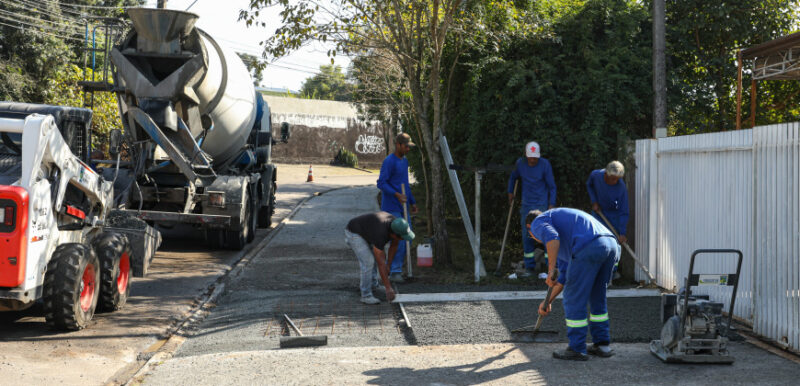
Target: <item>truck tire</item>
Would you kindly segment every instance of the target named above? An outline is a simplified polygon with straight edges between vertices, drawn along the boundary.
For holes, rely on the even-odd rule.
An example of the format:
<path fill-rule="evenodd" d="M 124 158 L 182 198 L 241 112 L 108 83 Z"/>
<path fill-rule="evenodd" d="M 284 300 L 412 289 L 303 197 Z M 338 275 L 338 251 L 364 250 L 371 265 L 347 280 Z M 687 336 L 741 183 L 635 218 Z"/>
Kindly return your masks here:
<path fill-rule="evenodd" d="M 258 218 L 258 211 L 253 210 L 251 209 L 256 207 L 257 203 L 255 196 L 251 195 L 251 202 L 249 208 L 250 208 L 248 220 L 249 224 L 249 231 L 246 240 L 248 244 L 254 241 L 256 233 Z"/>
<path fill-rule="evenodd" d="M 44 281 L 43 296 L 43 305 L 46 324 L 52 328 L 62 330 L 79 330 L 85 328 L 93 316 L 98 300 L 100 273 L 99 261 L 93 249 L 83 244 L 70 243 L 59 245 L 56 249 L 49 263 Z"/>
<path fill-rule="evenodd" d="M 215 250 L 222 249 L 225 244 L 225 231 L 221 229 L 206 229 L 205 234 L 208 245 L 210 249 Z"/>
<path fill-rule="evenodd" d="M 128 238 L 122 234 L 114 232 L 106 232 L 99 236 L 93 244 L 95 252 L 98 257 L 100 265 L 100 294 L 98 302 L 98 310 L 110 312 L 121 309 L 125 304 L 130 293 L 131 271 L 131 262 L 132 252 Z"/>
<path fill-rule="evenodd" d="M 270 196 L 268 200 L 268 205 L 260 207 L 258 213 L 258 227 L 263 229 L 271 227 L 272 217 L 274 213 L 275 203 L 276 200 L 275 195 L 276 185 L 273 181 L 272 185 L 272 189 L 270 191 Z"/>
<path fill-rule="evenodd" d="M 245 204 L 244 219 L 240 219 L 241 223 L 239 231 L 226 231 L 225 238 L 226 247 L 235 250 L 242 250 L 248 242 L 251 231 L 250 226 L 252 214 L 252 207 L 250 198 L 248 193 L 248 197 L 244 200 Z"/>

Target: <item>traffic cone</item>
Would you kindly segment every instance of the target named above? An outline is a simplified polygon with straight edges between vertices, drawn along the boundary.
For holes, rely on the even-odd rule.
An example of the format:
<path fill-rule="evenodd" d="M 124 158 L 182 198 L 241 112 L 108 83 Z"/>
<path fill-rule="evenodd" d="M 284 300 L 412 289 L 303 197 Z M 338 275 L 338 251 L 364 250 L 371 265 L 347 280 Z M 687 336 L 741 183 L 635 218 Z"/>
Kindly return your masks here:
<path fill-rule="evenodd" d="M 313 177 L 312 164 L 311 166 L 310 164 L 309 169 L 307 180 L 306 182 L 312 182 L 314 181 Z"/>

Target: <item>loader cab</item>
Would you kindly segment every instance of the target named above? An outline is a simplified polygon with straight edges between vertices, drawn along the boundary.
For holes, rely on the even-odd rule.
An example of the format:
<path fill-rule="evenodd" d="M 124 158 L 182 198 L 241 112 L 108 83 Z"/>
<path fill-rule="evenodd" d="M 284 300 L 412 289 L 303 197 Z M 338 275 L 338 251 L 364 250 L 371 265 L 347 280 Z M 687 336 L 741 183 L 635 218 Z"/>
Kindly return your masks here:
<path fill-rule="evenodd" d="M 49 115 L 53 116 L 57 127 L 73 154 L 87 164 L 90 162 L 91 148 L 91 130 L 92 110 L 83 108 L 57 106 L 11 102 L 0 102 L 0 118 L 9 118 L 22 119 L 32 114 Z M 21 150 L 22 134 L 1 133 L 0 138 L 0 174 L 4 174 L 4 166 L 12 167 L 15 159 L 21 156 Z"/>

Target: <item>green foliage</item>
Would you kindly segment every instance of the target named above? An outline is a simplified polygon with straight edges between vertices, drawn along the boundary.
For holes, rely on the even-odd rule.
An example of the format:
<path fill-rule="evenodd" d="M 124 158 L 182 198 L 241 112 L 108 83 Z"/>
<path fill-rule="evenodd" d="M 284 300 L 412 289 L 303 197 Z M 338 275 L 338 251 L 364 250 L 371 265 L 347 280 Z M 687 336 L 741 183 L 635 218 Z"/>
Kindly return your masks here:
<path fill-rule="evenodd" d="M 303 98 L 342 101 L 348 101 L 352 100 L 352 85 L 348 83 L 345 75 L 342 71 L 341 66 L 327 65 L 320 65 L 320 73 L 306 79 L 303 84 L 300 92 Z"/>
<path fill-rule="evenodd" d="M 78 82 L 83 80 L 83 71 L 75 65 L 70 65 L 60 72 L 54 78 L 47 81 L 47 89 L 45 93 L 43 103 L 54 105 L 66 106 L 83 107 L 83 94 Z M 92 142 L 95 148 L 104 151 L 108 134 L 113 128 L 122 129 L 119 116 L 117 103 L 114 93 L 95 93 L 92 123 Z M 92 76 L 91 69 L 86 69 L 88 77 Z"/>
<path fill-rule="evenodd" d="M 358 167 L 358 160 L 356 154 L 345 149 L 341 147 L 338 152 L 333 161 L 333 165 L 337 165 L 353 167 L 355 168 Z"/>
<path fill-rule="evenodd" d="M 798 15 L 798 0 L 730 0 L 722 2 L 700 2 L 693 0 L 678 0 L 667 3 L 667 44 L 669 127 L 671 134 L 687 134 L 711 131 L 728 130 L 735 127 L 736 111 L 736 88 L 737 76 L 736 51 L 780 37 L 797 27 Z M 800 89 L 798 82 L 766 82 L 758 94 L 760 99 L 765 96 L 770 105 L 780 106 L 782 101 Z M 779 122 L 792 112 L 762 110 L 757 119 L 764 124 Z M 745 76 L 742 110 L 749 113 L 749 77 Z M 744 68 L 751 66 L 748 60 Z"/>
<path fill-rule="evenodd" d="M 512 165 L 518 157 L 524 157 L 524 144 L 532 139 L 540 143 L 543 157 L 549 159 L 553 167 L 558 190 L 557 205 L 585 208 L 589 205 L 584 183 L 590 171 L 605 166 L 609 160 L 625 158 L 624 147 L 628 140 L 648 132 L 651 120 L 651 48 L 649 10 L 639 3 L 615 0 L 594 0 L 590 1 L 537 1 L 537 17 L 544 21 L 545 28 L 522 39 L 505 40 L 497 44 L 498 50 L 494 54 L 480 46 L 480 55 L 469 54 L 454 91 L 459 97 L 455 104 L 456 114 L 448 128 L 448 139 L 456 162 L 471 165 L 501 164 Z M 487 173 L 484 177 L 482 211 L 485 223 L 504 224 L 508 206 L 505 196 L 508 178 L 507 173 Z M 465 187 L 473 184 L 472 176 L 465 173 L 460 176 Z M 502 232 L 501 227 L 492 227 L 488 232 Z M 468 196 L 473 190 L 464 188 Z"/>

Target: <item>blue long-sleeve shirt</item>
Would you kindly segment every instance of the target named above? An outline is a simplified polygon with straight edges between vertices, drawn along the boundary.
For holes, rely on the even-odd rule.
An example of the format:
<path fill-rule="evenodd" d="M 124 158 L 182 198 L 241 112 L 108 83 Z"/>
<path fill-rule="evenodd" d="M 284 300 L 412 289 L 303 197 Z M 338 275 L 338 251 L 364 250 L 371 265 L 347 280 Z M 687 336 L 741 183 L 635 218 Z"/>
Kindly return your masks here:
<path fill-rule="evenodd" d="M 527 160 L 523 158 L 519 158 L 515 164 L 515 168 L 512 172 L 508 182 L 508 193 L 512 193 L 514 188 L 514 184 L 517 179 L 521 179 L 522 202 L 523 206 L 532 207 L 545 207 L 549 205 L 556 206 L 556 188 L 552 168 L 550 162 L 544 158 L 539 158 L 537 165 L 532 167 L 528 165 Z"/>
<path fill-rule="evenodd" d="M 616 230 L 622 235 L 626 235 L 626 231 L 629 215 L 629 209 L 627 188 L 622 178 L 614 185 L 608 185 L 604 180 L 605 169 L 598 169 L 591 172 L 589 177 L 586 183 L 588 192 L 592 203 L 598 203 L 600 208 L 609 220 L 618 223 L 613 225 L 618 226 Z"/>
<path fill-rule="evenodd" d="M 556 208 L 544 212 L 535 219 L 531 225 L 531 231 L 536 238 L 546 245 L 551 240 L 560 240 L 560 245 L 557 260 L 559 275 L 557 281 L 563 284 L 566 282 L 568 266 L 574 254 L 580 251 L 590 242 L 600 237 L 615 237 L 608 229 L 592 216 L 580 210 L 569 208 Z"/>
<path fill-rule="evenodd" d="M 408 176 L 408 161 L 406 157 L 400 158 L 393 153 L 384 159 L 377 182 L 377 187 L 382 191 L 381 208 L 382 211 L 393 213 L 403 213 L 403 207 L 395 195 L 398 192 L 402 193 L 401 186 L 405 185 L 405 192 L 409 204 L 415 205 L 416 201 L 411 191 Z"/>

